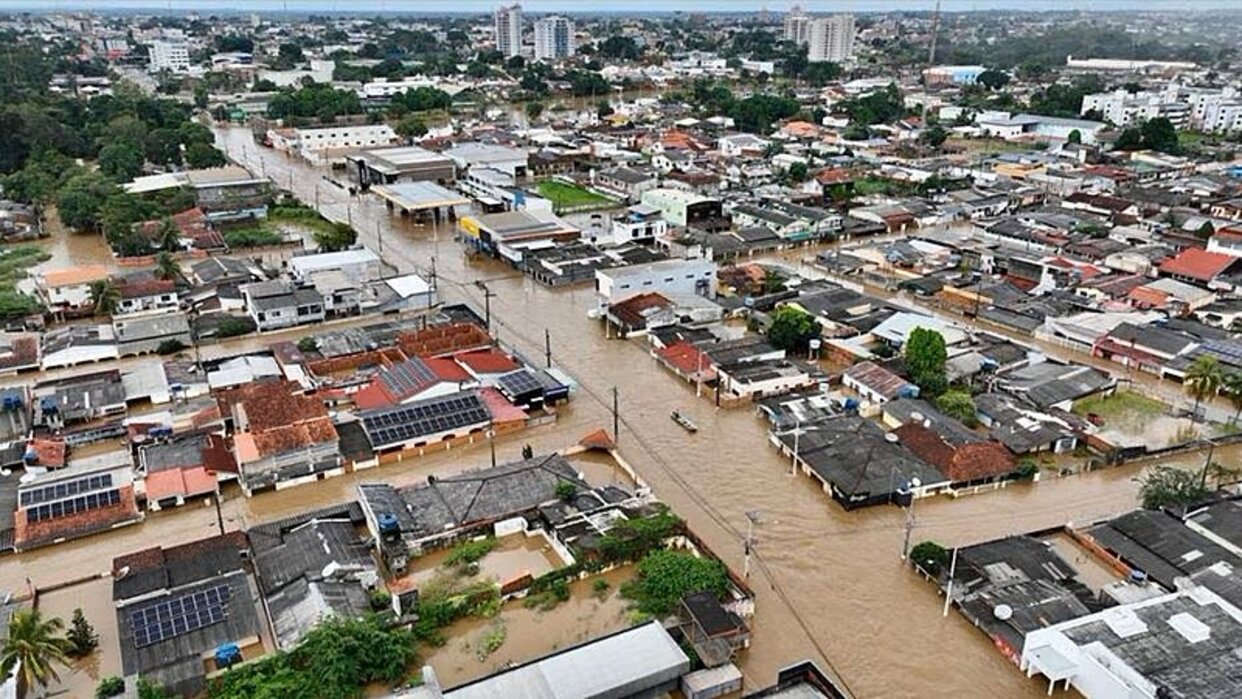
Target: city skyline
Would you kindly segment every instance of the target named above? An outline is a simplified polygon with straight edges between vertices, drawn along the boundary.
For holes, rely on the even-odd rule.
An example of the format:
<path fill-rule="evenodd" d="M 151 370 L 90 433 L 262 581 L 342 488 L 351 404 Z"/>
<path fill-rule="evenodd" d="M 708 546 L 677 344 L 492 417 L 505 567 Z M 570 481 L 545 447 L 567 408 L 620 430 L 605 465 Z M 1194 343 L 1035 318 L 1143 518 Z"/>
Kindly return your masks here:
<path fill-rule="evenodd" d="M 458 0 L 451 3 L 397 0 L 235 0 L 226 7 L 203 0 L 16 0 L 11 9 L 17 11 L 88 11 L 211 12 L 308 12 L 355 13 L 375 12 L 432 14 L 491 13 L 504 4 L 493 0 Z M 644 13 L 700 12 L 714 14 L 758 12 L 786 12 L 797 5 L 811 13 L 854 12 L 871 13 L 932 11 L 936 0 L 632 0 L 625 2 L 585 3 L 573 0 L 529 0 L 521 3 L 524 11 L 535 13 L 561 13 L 576 14 L 613 13 L 617 14 Z M 941 11 L 946 12 L 1005 11 L 1069 12 L 1182 11 L 1205 11 L 1242 9 L 1221 0 L 1034 0 L 941 0 Z"/>

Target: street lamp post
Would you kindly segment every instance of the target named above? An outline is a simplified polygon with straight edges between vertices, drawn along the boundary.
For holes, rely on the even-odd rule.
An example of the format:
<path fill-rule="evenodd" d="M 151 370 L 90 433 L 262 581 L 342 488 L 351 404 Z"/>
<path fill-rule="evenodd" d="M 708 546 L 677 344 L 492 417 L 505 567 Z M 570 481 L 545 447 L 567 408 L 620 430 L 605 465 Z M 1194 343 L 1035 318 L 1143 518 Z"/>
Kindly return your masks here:
<path fill-rule="evenodd" d="M 907 560 L 910 546 L 910 539 L 915 523 L 915 514 L 914 510 L 915 500 L 915 490 L 921 486 L 921 480 L 914 476 L 908 483 L 906 487 L 910 495 L 910 502 L 906 509 L 906 522 L 904 539 L 901 557 L 902 561 Z"/>

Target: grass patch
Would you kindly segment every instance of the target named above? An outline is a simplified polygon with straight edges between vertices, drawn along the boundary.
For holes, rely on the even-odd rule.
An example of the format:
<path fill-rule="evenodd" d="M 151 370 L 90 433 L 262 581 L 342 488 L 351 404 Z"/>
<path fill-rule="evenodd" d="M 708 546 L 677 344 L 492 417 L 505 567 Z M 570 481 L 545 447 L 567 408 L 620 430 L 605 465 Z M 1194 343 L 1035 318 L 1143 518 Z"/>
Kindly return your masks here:
<path fill-rule="evenodd" d="M 603 206 L 613 204 L 615 200 L 577 186 L 553 180 L 545 180 L 538 184 L 537 188 L 539 195 L 553 202 L 555 208 L 571 208 L 595 205 Z"/>
<path fill-rule="evenodd" d="M 464 542 L 458 545 L 447 554 L 443 562 L 443 567 L 453 567 L 470 565 L 478 562 L 495 548 L 497 544 L 496 539 L 490 538 Z"/>
<path fill-rule="evenodd" d="M 1107 419 L 1128 416 L 1160 417 L 1166 413 L 1166 405 L 1160 401 L 1133 391 L 1118 391 L 1109 396 L 1093 396 L 1080 401 L 1072 407 L 1075 414 L 1082 415 L 1094 413 Z"/>
<path fill-rule="evenodd" d="M 231 248 L 242 248 L 268 246 L 280 244 L 285 238 L 278 232 L 266 227 L 252 227 L 228 231 L 223 234 L 224 241 Z"/>
<path fill-rule="evenodd" d="M 272 221 L 294 224 L 312 231 L 326 233 L 332 230 L 333 224 L 322 216 L 314 209 L 303 205 L 287 204 L 269 208 L 268 219 Z"/>
<path fill-rule="evenodd" d="M 33 245 L 20 245 L 13 247 L 0 248 L 0 317 L 6 318 L 19 317 L 43 311 L 43 304 L 34 296 L 17 291 L 16 285 L 27 277 L 33 267 L 49 259 L 51 255 L 41 248 Z"/>
<path fill-rule="evenodd" d="M 481 661 L 485 659 L 499 649 L 504 643 L 507 637 L 507 630 L 503 621 L 498 620 L 488 628 L 479 641 L 475 651 L 476 658 Z"/>
<path fill-rule="evenodd" d="M 560 603 L 569 600 L 571 592 L 567 581 L 563 578 L 553 581 L 545 590 L 538 592 L 533 592 L 527 596 L 524 602 L 525 607 L 542 611 L 548 611 L 554 608 Z"/>

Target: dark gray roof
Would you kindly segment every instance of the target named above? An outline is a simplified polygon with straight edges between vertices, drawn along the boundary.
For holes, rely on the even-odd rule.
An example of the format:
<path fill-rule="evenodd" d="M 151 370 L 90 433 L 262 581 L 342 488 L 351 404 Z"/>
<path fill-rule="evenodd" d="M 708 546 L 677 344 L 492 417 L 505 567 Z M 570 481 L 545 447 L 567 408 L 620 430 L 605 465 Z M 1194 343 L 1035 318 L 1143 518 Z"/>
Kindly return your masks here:
<path fill-rule="evenodd" d="M 144 466 L 148 474 L 174 468 L 191 467 L 203 464 L 203 450 L 207 444 L 207 436 L 202 434 L 193 434 L 185 436 L 179 436 L 169 440 L 141 446 L 139 463 Z"/>
<path fill-rule="evenodd" d="M 0 552 L 7 551 L 13 549 L 15 531 L 14 527 L 15 517 L 15 512 L 18 502 L 18 489 L 19 481 L 16 475 L 0 476 Z"/>
<path fill-rule="evenodd" d="M 1212 532 L 1212 533 L 1236 546 L 1242 547 L 1242 500 L 1230 500 L 1211 504 L 1191 516 L 1190 520 Z"/>
<path fill-rule="evenodd" d="M 1048 447 L 1060 439 L 1073 436 L 1073 430 L 1064 428 L 1051 421 L 1024 421 L 1026 406 L 1018 405 L 1016 397 L 993 393 L 984 393 L 975 397 L 976 408 L 979 415 L 992 421 L 988 435 L 999 441 L 1017 455 L 1040 450 Z"/>
<path fill-rule="evenodd" d="M 1000 380 L 1000 387 L 1004 390 L 1021 396 L 1029 403 L 1042 409 L 1069 400 L 1074 400 L 1098 393 L 1112 386 L 1115 382 L 1108 374 L 1090 367 L 1072 364 L 1058 364 L 1051 362 L 1043 362 L 1018 369 L 1003 375 Z"/>
<path fill-rule="evenodd" d="M 887 500 L 916 476 L 926 486 L 945 481 L 944 476 L 932 466 L 919 459 L 902 445 L 888 440 L 883 430 L 872 421 L 856 416 L 843 416 L 803 429 L 798 437 L 798 457 L 821 478 L 833 486 L 835 497 L 848 507 L 854 502 L 858 504 L 871 504 Z M 777 436 L 790 451 L 794 448 L 795 432 L 791 431 Z"/>
<path fill-rule="evenodd" d="M 378 515 L 387 513 L 396 515 L 403 532 L 416 537 L 427 537 L 455 528 L 517 515 L 556 498 L 556 487 L 562 481 L 573 483 L 581 489 L 590 488 L 566 459 L 558 453 L 531 459 L 441 478 L 430 479 L 427 484 L 398 489 L 382 484 L 364 484 L 359 487 L 370 510 Z"/>
<path fill-rule="evenodd" d="M 1164 513 L 1147 510 L 1135 510 L 1091 529 L 1089 533 L 1100 544 L 1120 556 L 1132 566 L 1144 571 L 1150 578 L 1170 590 L 1175 588 L 1175 580 L 1212 566 L 1223 561 L 1236 568 L 1242 567 L 1242 560 L 1222 547 L 1186 526 L 1180 521 Z"/>
<path fill-rule="evenodd" d="M 342 566 L 356 566 L 366 569 L 375 568 L 367 547 L 356 531 L 355 524 L 346 517 L 339 519 L 314 519 L 283 532 L 279 543 L 254 553 L 260 585 L 265 595 L 271 595 L 298 578 L 318 578 L 329 564 L 334 562 Z"/>
<path fill-rule="evenodd" d="M 222 585 L 229 587 L 229 599 L 225 606 L 225 617 L 222 621 L 139 648 L 135 647 L 132 617 L 134 612 L 160 604 L 171 598 L 160 596 L 117 609 L 118 634 L 124 675 L 140 674 L 179 696 L 199 695 L 205 689 L 203 654 L 213 651 L 220 645 L 259 635 L 261 624 L 248 577 L 244 571 L 235 570 L 223 576 L 208 579 L 175 591 L 174 598 Z"/>
<path fill-rule="evenodd" d="M 1128 322 L 1123 322 L 1114 328 L 1109 334 L 1109 338 L 1119 343 L 1128 345 L 1132 342 L 1139 348 L 1149 348 L 1165 354 L 1176 355 L 1197 343 L 1196 339 L 1187 335 L 1156 325 L 1139 325 Z"/>

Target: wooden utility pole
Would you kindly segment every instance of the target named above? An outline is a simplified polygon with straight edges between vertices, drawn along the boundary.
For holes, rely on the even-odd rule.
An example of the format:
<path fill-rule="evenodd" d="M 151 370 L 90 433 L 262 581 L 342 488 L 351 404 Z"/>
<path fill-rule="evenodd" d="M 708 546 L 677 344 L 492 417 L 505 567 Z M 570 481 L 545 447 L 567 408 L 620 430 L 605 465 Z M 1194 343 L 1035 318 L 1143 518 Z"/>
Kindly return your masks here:
<path fill-rule="evenodd" d="M 613 404 L 613 421 L 614 443 L 619 443 L 619 405 L 618 390 L 615 385 L 612 390 Z"/>

